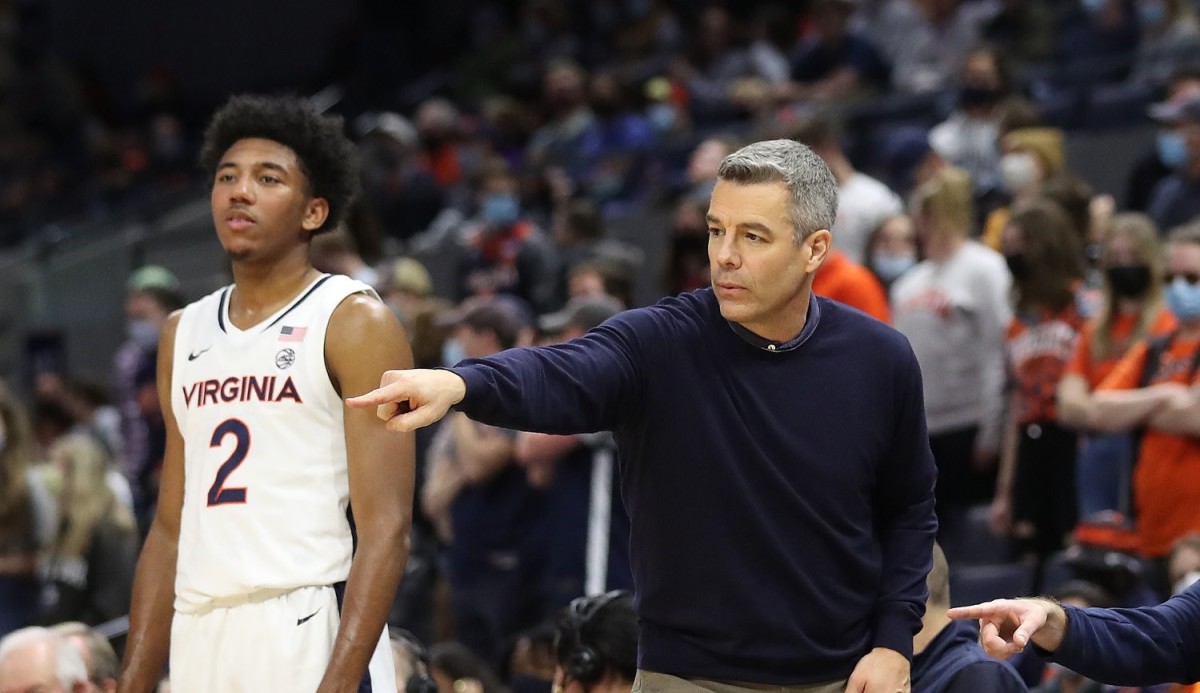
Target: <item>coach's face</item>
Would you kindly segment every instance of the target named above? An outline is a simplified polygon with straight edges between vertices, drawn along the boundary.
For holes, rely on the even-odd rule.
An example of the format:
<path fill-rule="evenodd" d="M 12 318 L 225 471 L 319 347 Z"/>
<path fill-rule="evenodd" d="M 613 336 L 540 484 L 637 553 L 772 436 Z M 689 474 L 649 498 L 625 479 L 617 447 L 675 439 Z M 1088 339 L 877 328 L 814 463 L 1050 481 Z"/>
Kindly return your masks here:
<path fill-rule="evenodd" d="M 811 288 L 811 277 L 826 257 L 831 242 L 828 230 L 815 231 L 798 244 L 794 239 L 794 229 L 789 214 L 792 196 L 783 182 L 744 184 L 719 179 L 712 194 L 707 218 L 709 238 L 708 251 L 713 287 L 723 318 L 740 324 L 761 337 L 776 341 L 786 341 L 796 336 L 802 327 Z"/>
<path fill-rule="evenodd" d="M 301 167 L 294 151 L 282 144 L 268 139 L 249 138 L 236 141 L 225 153 L 216 169 L 211 196 L 213 220 L 222 245 L 233 261 L 275 257 L 281 252 L 306 244 L 312 233 L 323 224 L 328 214 L 328 204 L 324 199 L 309 197 L 309 182 Z"/>

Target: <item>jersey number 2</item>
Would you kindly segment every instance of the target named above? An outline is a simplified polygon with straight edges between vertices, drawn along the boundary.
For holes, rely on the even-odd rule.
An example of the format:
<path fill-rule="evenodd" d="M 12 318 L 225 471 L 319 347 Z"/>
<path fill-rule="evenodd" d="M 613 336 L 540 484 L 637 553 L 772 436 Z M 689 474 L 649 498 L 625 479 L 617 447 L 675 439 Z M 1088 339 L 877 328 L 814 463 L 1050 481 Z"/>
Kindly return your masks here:
<path fill-rule="evenodd" d="M 217 426 L 210 441 L 210 447 L 219 447 L 227 436 L 232 435 L 237 439 L 235 449 L 217 471 L 214 481 L 207 494 L 207 503 L 209 507 L 226 504 L 240 504 L 246 501 L 247 488 L 226 488 L 224 484 L 229 476 L 245 459 L 250 447 L 250 432 L 245 423 L 238 419 L 228 419 Z"/>

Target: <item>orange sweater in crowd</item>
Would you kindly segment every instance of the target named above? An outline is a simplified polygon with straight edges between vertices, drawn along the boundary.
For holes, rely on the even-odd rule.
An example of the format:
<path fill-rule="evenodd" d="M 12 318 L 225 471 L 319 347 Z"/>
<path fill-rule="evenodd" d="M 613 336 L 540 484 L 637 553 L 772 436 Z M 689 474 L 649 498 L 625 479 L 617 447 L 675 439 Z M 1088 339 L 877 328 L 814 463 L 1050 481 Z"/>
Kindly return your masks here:
<path fill-rule="evenodd" d="M 845 304 L 857 309 L 885 323 L 890 323 L 891 316 L 886 293 L 877 278 L 865 267 L 852 261 L 840 252 L 832 251 L 815 275 L 812 289 L 814 293 Z"/>
<path fill-rule="evenodd" d="M 1067 367 L 1066 374 L 1079 376 L 1086 380 L 1090 389 L 1094 389 L 1102 383 L 1131 346 L 1130 342 L 1138 316 L 1126 314 L 1117 314 L 1112 323 L 1112 328 L 1110 357 L 1094 362 L 1092 352 L 1092 344 L 1097 326 L 1096 319 L 1090 320 L 1082 330 L 1074 353 Z M 1169 334 L 1176 327 L 1176 320 L 1168 310 L 1163 307 L 1149 329 L 1150 337 Z"/>
<path fill-rule="evenodd" d="M 1142 552 L 1148 557 L 1161 557 L 1167 555 L 1175 541 L 1189 532 L 1200 531 L 1200 473 L 1200 438 L 1183 436 L 1147 429 L 1143 435 L 1134 477 L 1134 490 L 1139 540 Z M 1188 376 L 1196 351 L 1200 348 L 1200 340 L 1175 338 L 1161 357 L 1161 366 L 1151 384 L 1173 382 L 1194 386 L 1200 383 L 1200 378 Z M 1147 358 L 1148 343 L 1142 342 L 1133 347 L 1115 366 L 1097 390 L 1128 390 L 1138 388 Z"/>

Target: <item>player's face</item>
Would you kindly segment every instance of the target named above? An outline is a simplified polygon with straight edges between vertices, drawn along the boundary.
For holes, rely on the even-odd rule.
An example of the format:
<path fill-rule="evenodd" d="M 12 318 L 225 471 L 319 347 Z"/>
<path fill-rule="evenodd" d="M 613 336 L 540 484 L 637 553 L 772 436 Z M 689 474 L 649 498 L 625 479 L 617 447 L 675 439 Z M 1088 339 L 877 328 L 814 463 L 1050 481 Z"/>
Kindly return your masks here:
<path fill-rule="evenodd" d="M 309 197 L 309 184 L 292 149 L 274 141 L 258 138 L 238 140 L 224 153 L 215 173 L 211 197 L 213 219 L 220 240 L 229 257 L 236 261 L 276 257 L 308 242 L 312 233 L 323 224 L 329 210 L 325 199 Z"/>
<path fill-rule="evenodd" d="M 787 333 L 795 326 L 797 317 L 805 310 L 810 286 L 809 276 L 823 260 L 829 236 L 827 232 L 812 234 L 799 243 L 794 240 L 793 226 L 788 215 L 791 199 L 787 186 L 780 182 L 743 184 L 720 180 L 712 193 L 708 215 L 708 252 L 713 287 L 724 318 L 738 323 L 765 339 L 786 340 L 796 335 Z"/>

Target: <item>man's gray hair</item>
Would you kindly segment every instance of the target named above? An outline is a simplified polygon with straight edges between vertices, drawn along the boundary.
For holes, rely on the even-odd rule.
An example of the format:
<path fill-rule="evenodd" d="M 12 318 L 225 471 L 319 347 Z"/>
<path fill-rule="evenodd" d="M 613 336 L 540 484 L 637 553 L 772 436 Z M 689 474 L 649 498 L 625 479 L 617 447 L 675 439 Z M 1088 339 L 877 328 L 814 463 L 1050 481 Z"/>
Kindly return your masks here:
<path fill-rule="evenodd" d="M 78 683 L 87 683 L 89 679 L 85 662 L 80 652 L 52 631 L 42 627 L 34 626 L 20 629 L 12 632 L 0 640 L 0 662 L 10 656 L 21 656 L 18 651 L 38 643 L 49 643 L 55 650 L 55 675 L 63 691 L 71 691 Z"/>
<path fill-rule="evenodd" d="M 732 153 L 723 160 L 718 170 L 718 179 L 745 184 L 781 182 L 787 186 L 792 198 L 789 216 L 794 228 L 794 239 L 798 243 L 817 230 L 832 228 L 836 216 L 838 201 L 838 186 L 827 164 L 807 146 L 792 140 L 778 139 L 755 142 Z"/>

